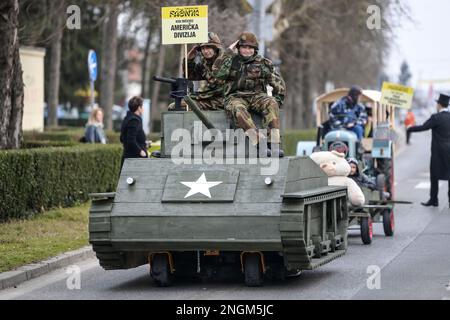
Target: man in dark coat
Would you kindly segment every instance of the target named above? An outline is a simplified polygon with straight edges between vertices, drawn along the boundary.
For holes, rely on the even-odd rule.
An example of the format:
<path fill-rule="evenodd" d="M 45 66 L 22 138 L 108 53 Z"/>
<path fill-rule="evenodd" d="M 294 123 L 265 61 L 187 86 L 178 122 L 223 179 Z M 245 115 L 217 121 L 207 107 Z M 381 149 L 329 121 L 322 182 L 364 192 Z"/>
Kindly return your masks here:
<path fill-rule="evenodd" d="M 122 168 L 125 158 L 148 158 L 146 138 L 142 123 L 142 117 L 144 110 L 143 103 L 143 99 L 139 97 L 134 97 L 129 100 L 128 106 L 129 110 L 125 118 L 122 123 L 121 130 L 120 140 L 124 148 L 121 165 Z"/>
<path fill-rule="evenodd" d="M 450 113 L 448 109 L 450 97 L 445 95 L 441 94 L 437 103 L 437 109 L 438 113 L 432 115 L 430 119 L 425 122 L 422 126 L 414 126 L 408 129 L 408 133 L 425 131 L 432 129 L 431 159 L 430 168 L 430 179 L 431 183 L 430 198 L 428 202 L 421 204 L 425 206 L 439 206 L 438 199 L 439 180 L 445 180 L 449 181 L 449 206 L 450 204 Z"/>

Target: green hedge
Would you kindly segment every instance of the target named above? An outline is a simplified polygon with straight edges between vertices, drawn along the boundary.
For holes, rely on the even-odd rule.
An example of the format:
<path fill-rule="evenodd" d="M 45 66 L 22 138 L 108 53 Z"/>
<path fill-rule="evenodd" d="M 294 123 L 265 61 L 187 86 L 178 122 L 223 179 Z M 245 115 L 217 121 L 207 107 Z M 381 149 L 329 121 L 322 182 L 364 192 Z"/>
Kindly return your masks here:
<path fill-rule="evenodd" d="M 61 129 L 54 129 L 42 132 L 32 131 L 26 131 L 23 135 L 25 144 L 29 141 L 50 141 L 65 142 L 69 141 L 73 142 L 78 143 L 80 139 L 84 134 L 85 130 L 84 128 L 70 129 L 65 128 Z M 109 144 L 120 144 L 120 133 L 112 131 L 106 131 L 107 139 Z M 149 140 L 156 141 L 160 140 L 160 133 L 154 133 L 149 135 Z"/>
<path fill-rule="evenodd" d="M 122 149 L 121 145 L 100 145 L 82 145 L 71 147 L 34 149 L 13 151 L 0 151 L 0 220 L 3 221 L 15 218 L 25 218 L 35 213 L 43 211 L 53 207 L 67 207 L 79 202 L 88 201 L 88 193 L 101 192 L 110 192 L 115 190 L 118 178 Z"/>
<path fill-rule="evenodd" d="M 79 142 L 80 138 L 84 136 L 85 128 L 79 128 L 77 129 L 54 129 L 47 131 L 42 132 L 32 131 L 28 131 L 23 133 L 24 142 L 31 141 L 52 141 L 65 142 L 69 141 L 77 143 Z M 111 131 L 106 131 L 108 142 L 113 144 L 120 143 L 120 133 L 115 132 Z"/>
<path fill-rule="evenodd" d="M 80 118 L 78 119 L 58 119 L 58 126 L 72 127 L 76 128 L 77 127 L 84 127 L 88 121 L 87 119 Z M 122 120 L 114 120 L 113 123 L 113 127 L 115 131 L 120 131 Z M 45 118 L 44 121 L 44 125 L 48 126 L 47 125 L 47 118 Z"/>
<path fill-rule="evenodd" d="M 26 140 L 22 143 L 21 148 L 24 149 L 47 148 L 50 147 L 63 147 L 76 146 L 78 142 L 70 141 L 56 141 L 42 140 L 44 141 L 38 140 Z"/>
<path fill-rule="evenodd" d="M 306 130 L 289 130 L 284 133 L 283 138 L 283 147 L 286 155 L 290 156 L 294 156 L 296 154 L 297 146 L 298 141 L 315 141 L 316 137 L 317 129 L 308 129 Z"/>

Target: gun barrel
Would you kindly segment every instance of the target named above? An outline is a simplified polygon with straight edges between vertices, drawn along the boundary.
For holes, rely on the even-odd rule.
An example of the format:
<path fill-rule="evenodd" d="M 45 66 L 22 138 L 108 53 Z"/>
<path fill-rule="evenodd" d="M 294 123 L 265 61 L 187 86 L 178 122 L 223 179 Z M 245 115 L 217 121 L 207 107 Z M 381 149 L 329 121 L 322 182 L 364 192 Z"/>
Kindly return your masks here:
<path fill-rule="evenodd" d="M 208 129 L 215 129 L 214 125 L 212 123 L 200 109 L 197 105 L 195 101 L 188 95 L 187 94 L 184 98 L 184 99 L 187 104 L 198 117 L 202 122 Z"/>
<path fill-rule="evenodd" d="M 371 201 L 371 202 L 379 204 L 413 204 L 413 202 L 400 200 L 380 200 L 378 201 Z"/>
<path fill-rule="evenodd" d="M 176 84 L 177 82 L 177 81 L 173 79 L 161 77 L 155 76 L 154 75 L 153 80 L 156 81 L 172 84 Z"/>

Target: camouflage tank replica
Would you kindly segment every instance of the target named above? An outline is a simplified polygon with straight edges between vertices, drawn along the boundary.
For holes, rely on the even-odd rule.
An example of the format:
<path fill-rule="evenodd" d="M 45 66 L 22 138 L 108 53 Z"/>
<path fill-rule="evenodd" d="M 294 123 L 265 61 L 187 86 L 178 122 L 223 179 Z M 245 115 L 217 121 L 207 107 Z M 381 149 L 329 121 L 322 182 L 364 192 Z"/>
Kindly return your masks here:
<path fill-rule="evenodd" d="M 224 163 L 210 164 L 203 163 L 175 164 L 171 156 L 176 144 L 170 136 L 179 128 L 195 134 L 195 128 L 200 123 L 204 130 L 213 129 L 226 134 L 233 126 L 225 111 L 214 111 L 202 112 L 186 94 L 186 79 L 158 79 L 172 84 L 172 97 L 176 98 L 176 110 L 162 113 L 161 152 L 160 158 L 138 159 L 126 159 L 121 172 L 116 193 L 93 194 L 89 223 L 90 241 L 102 267 L 106 270 L 127 269 L 149 264 L 151 277 L 157 286 L 169 286 L 176 275 L 209 277 L 224 274 L 242 275 L 247 286 L 261 286 L 264 278 L 280 278 L 297 274 L 302 270 L 312 270 L 341 256 L 346 252 L 348 219 L 347 188 L 328 186 L 328 177 L 309 157 L 292 157 L 280 158 L 278 171 L 271 175 L 261 175 L 263 163 L 249 164 L 250 160 L 247 150 L 243 155 L 236 153 L 231 160 L 224 153 Z M 209 145 L 204 142 L 196 142 L 194 138 L 191 144 L 193 154 L 201 154 Z M 178 111 L 183 97 L 193 111 Z M 259 115 L 254 115 L 255 123 L 260 123 Z"/>

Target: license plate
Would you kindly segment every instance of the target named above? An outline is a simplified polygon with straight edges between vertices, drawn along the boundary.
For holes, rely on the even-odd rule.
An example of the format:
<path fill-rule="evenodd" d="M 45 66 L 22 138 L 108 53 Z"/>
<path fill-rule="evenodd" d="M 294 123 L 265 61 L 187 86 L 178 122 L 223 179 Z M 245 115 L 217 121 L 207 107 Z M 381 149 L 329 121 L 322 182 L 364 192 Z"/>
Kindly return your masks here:
<path fill-rule="evenodd" d="M 220 251 L 218 250 L 207 250 L 204 255 L 207 256 L 218 256 L 220 255 Z"/>

